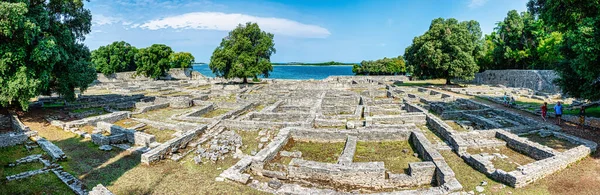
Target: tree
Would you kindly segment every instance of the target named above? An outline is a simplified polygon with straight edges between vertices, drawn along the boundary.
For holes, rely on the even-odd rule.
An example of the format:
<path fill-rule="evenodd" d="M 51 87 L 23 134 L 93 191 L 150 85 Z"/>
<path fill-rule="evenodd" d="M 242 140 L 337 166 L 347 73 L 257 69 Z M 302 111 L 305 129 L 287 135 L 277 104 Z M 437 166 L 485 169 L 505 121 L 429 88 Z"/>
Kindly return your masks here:
<path fill-rule="evenodd" d="M 554 30 L 563 33 L 561 46 L 559 50 L 564 59 L 556 66 L 556 70 L 559 77 L 556 82 L 565 94 L 578 98 L 585 98 L 589 100 L 600 100 L 600 65 L 600 1 L 544 0 L 530 0 L 527 5 L 530 12 L 542 19 Z"/>
<path fill-rule="evenodd" d="M 404 60 L 402 56 L 398 56 L 397 58 L 386 58 L 380 59 L 373 61 L 363 61 L 359 64 L 353 65 L 353 72 L 357 75 L 394 75 L 404 73 L 406 72 L 406 68 Z"/>
<path fill-rule="evenodd" d="M 28 109 L 30 99 L 41 94 L 48 95 L 55 92 L 70 101 L 75 99 L 75 88 L 84 91 L 96 78 L 95 69 L 91 66 L 89 49 L 81 43 L 90 31 L 92 17 L 89 10 L 84 8 L 82 0 L 66 1 L 51 0 L 47 1 L 36 1 L 14 0 L 9 2 L 5 1 L 0 1 L 0 87 L 0 104 L 4 107 L 18 103 L 24 110 Z"/>
<path fill-rule="evenodd" d="M 137 67 L 136 74 L 156 79 L 164 75 L 168 71 L 171 66 L 169 58 L 173 52 L 171 48 L 163 44 L 154 44 L 147 48 L 140 49 L 135 56 L 135 60 Z"/>
<path fill-rule="evenodd" d="M 106 46 L 101 46 L 96 50 L 92 51 L 92 63 L 96 69 L 98 71 L 106 75 L 112 74 L 116 72 L 135 71 L 136 69 L 135 58 L 134 60 L 135 54 L 139 51 L 135 47 L 123 41 L 116 41 L 111 44 Z"/>
<path fill-rule="evenodd" d="M 476 21 L 472 21 L 460 22 L 454 18 L 446 19 L 439 18 L 433 20 L 428 31 L 422 35 L 414 38 L 412 44 L 406 48 L 404 55 L 409 66 L 413 66 L 413 75 L 423 78 L 445 78 L 447 84 L 450 84 L 450 79 L 456 78 L 463 79 L 473 79 L 475 74 L 479 69 L 476 60 L 482 52 L 481 31 L 479 25 Z"/>
<path fill-rule="evenodd" d="M 221 44 L 214 50 L 210 61 L 209 66 L 215 75 L 228 79 L 233 78 L 242 78 L 244 83 L 247 83 L 247 77 L 257 78 L 260 74 L 266 78 L 273 69 L 270 58 L 276 51 L 274 47 L 273 34 L 261 31 L 258 24 L 249 22 L 244 25 L 238 25 L 235 29 L 231 31 L 227 37 L 223 38 Z"/>
<path fill-rule="evenodd" d="M 193 63 L 195 62 L 195 58 L 194 57 L 191 53 L 187 52 L 179 52 L 171 54 L 170 58 L 171 68 L 190 68 Z"/>

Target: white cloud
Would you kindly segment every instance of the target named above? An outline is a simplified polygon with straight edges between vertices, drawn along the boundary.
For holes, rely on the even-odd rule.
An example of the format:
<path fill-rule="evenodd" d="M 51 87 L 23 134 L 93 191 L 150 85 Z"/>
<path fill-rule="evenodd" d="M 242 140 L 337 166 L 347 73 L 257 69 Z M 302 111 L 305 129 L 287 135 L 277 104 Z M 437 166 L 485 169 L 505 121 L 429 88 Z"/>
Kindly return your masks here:
<path fill-rule="evenodd" d="M 467 6 L 470 8 L 476 8 L 484 5 L 488 0 L 470 0 L 470 4 Z"/>
<path fill-rule="evenodd" d="M 93 15 L 92 18 L 92 23 L 95 25 L 99 25 L 97 26 L 104 25 L 109 25 L 120 21 L 120 19 L 118 18 L 107 16 L 101 15 L 103 14 L 99 14 L 97 15 Z"/>
<path fill-rule="evenodd" d="M 155 30 L 168 28 L 179 29 L 189 29 L 210 30 L 229 31 L 233 29 L 239 24 L 244 24 L 247 22 L 255 22 L 259 24 L 262 30 L 275 34 L 295 37 L 312 38 L 325 38 L 331 34 L 327 29 L 316 25 L 305 24 L 295 21 L 282 18 L 274 18 L 260 17 L 242 14 L 230 14 L 218 12 L 194 12 L 181 15 L 173 16 L 156 20 L 152 20 L 138 26 L 145 29 Z"/>

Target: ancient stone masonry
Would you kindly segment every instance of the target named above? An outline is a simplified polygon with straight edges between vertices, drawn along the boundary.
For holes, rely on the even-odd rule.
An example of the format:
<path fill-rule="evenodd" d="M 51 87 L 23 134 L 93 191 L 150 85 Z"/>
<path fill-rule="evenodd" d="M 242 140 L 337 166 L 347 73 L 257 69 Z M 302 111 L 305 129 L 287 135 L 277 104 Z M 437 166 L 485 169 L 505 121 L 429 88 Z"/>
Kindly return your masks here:
<path fill-rule="evenodd" d="M 488 106 L 465 99 L 457 98 L 453 101 L 419 101 L 420 104 L 433 110 L 445 120 L 456 121 L 461 127 L 466 127 L 467 132 L 458 132 L 437 116 L 432 114 L 427 114 L 427 125 L 437 132 L 466 162 L 476 169 L 492 178 L 517 188 L 522 187 L 566 167 L 572 163 L 584 158 L 596 150 L 597 145 L 593 142 L 558 132 L 556 126 L 540 125 L 531 119 L 512 112 L 491 110 Z M 493 160 L 500 158 L 508 158 L 499 153 L 490 154 L 486 153 L 470 154 L 468 149 L 501 147 L 505 146 L 515 151 L 537 160 L 531 163 L 519 166 L 514 170 L 506 171 L 495 167 Z M 528 140 L 516 134 L 533 134 L 531 133 L 543 132 L 579 145 L 564 152 L 559 152 L 551 148 Z M 408 102 L 409 111 L 426 111 L 421 106 Z M 418 94 L 416 98 L 407 97 L 407 101 L 416 101 L 427 94 Z M 472 110 L 457 110 L 466 106 Z"/>
<path fill-rule="evenodd" d="M 224 163 L 229 158 L 239 159 L 233 166 L 224 168 L 215 181 L 231 180 L 267 193 L 285 194 L 461 194 L 467 191 L 456 177 L 462 173 L 453 171 L 439 151 L 453 151 L 467 164 L 491 178 L 510 186 L 519 188 L 564 168 L 596 151 L 596 143 L 563 133 L 558 126 L 540 124 L 531 119 L 515 113 L 500 110 L 483 103 L 451 94 L 433 87 L 404 87 L 395 85 L 409 80 L 404 76 L 392 76 L 330 77 L 320 81 L 308 80 L 304 81 L 263 79 L 261 83 L 239 84 L 219 78 L 203 78 L 185 70 L 177 70 L 167 77 L 180 80 L 156 80 L 144 78 L 132 78 L 132 73 L 122 73 L 102 78 L 74 103 L 66 103 L 58 97 L 42 97 L 37 105 L 61 105 L 73 115 L 66 119 L 54 116 L 46 118 L 52 125 L 88 138 L 102 150 L 124 150 L 138 152 L 143 165 L 154 166 L 161 160 L 191 162 L 191 166 L 208 166 L 213 163 Z M 100 184 L 87 192 L 81 181 L 66 172 L 53 161 L 67 158 L 61 149 L 48 140 L 31 133 L 26 126 L 0 117 L 0 131 L 7 120 L 11 123 L 9 132 L 0 135 L 0 146 L 12 144 L 1 137 L 8 133 L 24 136 L 12 138 L 18 145 L 31 136 L 47 155 L 33 155 L 17 160 L 14 164 L 44 162 L 44 168 L 10 176 L 10 182 L 38 174 L 54 173 L 77 194 L 113 194 Z M 445 90 L 469 95 L 501 97 L 506 92 L 522 98 L 553 99 L 558 97 L 548 93 L 525 89 L 499 86 L 494 88 L 479 87 L 451 88 Z M 557 139 L 571 143 L 566 149 L 543 145 L 530 136 L 539 136 L 544 139 Z M 513 154 L 527 159 L 526 163 L 508 162 Z M 551 78 L 549 74 L 537 72 L 537 78 Z M 507 83 L 517 81 L 511 76 L 502 76 Z M 534 89 L 549 90 L 544 79 L 541 86 Z M 402 163 L 396 159 L 385 155 L 402 156 Z M 77 108 L 94 108 L 76 111 L 84 114 L 73 114 Z M 527 83 L 518 87 L 531 87 Z M 391 150 L 395 152 L 378 152 L 383 150 Z M 503 159 L 508 164 L 498 164 Z M 117 102 L 109 103 L 113 97 Z"/>
<path fill-rule="evenodd" d="M 187 144 L 191 142 L 197 135 L 205 131 L 207 127 L 203 125 L 201 126 L 183 133 L 181 136 L 172 139 L 164 143 L 159 146 L 152 149 L 141 156 L 141 162 L 145 164 L 149 164 L 157 161 L 164 158 L 168 155 L 172 154 L 178 150 L 187 147 Z"/>
<path fill-rule="evenodd" d="M 554 71 L 550 70 L 487 70 L 481 73 L 477 73 L 473 82 L 478 84 L 497 85 L 502 85 L 512 87 L 520 87 L 532 89 L 538 91 L 555 92 L 559 92 L 560 88 L 552 83 L 558 77 Z"/>

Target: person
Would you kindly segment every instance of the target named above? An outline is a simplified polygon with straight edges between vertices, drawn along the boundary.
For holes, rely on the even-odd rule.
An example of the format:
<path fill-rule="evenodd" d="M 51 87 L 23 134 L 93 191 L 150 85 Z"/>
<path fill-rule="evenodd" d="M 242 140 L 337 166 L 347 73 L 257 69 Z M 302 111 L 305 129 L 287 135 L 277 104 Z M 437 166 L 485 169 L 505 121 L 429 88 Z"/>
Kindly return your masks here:
<path fill-rule="evenodd" d="M 583 129 L 583 128 L 585 124 L 585 108 L 586 110 L 585 106 L 581 106 L 579 114 L 579 124 L 581 129 Z"/>
<path fill-rule="evenodd" d="M 557 103 L 554 107 L 555 113 L 557 120 L 557 125 L 560 125 L 561 119 L 563 113 L 563 109 L 561 103 L 562 102 L 557 102 Z"/>
<path fill-rule="evenodd" d="M 503 98 L 503 102 L 504 106 L 508 106 L 508 99 L 507 94 L 505 91 Z"/>
<path fill-rule="evenodd" d="M 547 111 L 547 102 L 543 102 L 545 103 L 541 106 L 541 115 L 544 121 L 546 121 Z"/>

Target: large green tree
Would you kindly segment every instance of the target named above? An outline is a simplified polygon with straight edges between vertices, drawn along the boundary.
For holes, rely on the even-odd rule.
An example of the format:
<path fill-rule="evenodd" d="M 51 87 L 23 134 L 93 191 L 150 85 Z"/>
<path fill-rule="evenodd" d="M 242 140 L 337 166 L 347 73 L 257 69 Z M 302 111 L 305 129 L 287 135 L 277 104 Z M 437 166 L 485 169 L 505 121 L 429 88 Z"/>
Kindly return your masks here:
<path fill-rule="evenodd" d="M 137 67 L 136 74 L 141 75 L 152 78 L 157 79 L 165 74 L 170 69 L 171 65 L 169 57 L 173 52 L 171 48 L 163 44 L 154 44 L 147 48 L 139 49 L 138 53 L 135 56 L 135 60 Z"/>
<path fill-rule="evenodd" d="M 112 74 L 116 72 L 132 71 L 136 71 L 136 66 L 135 62 L 134 57 L 138 51 L 135 47 L 123 41 L 116 41 L 109 45 L 102 46 L 92 52 L 92 58 L 91 56 L 92 64 L 95 66 L 96 70 L 106 75 Z"/>
<path fill-rule="evenodd" d="M 422 35 L 414 38 L 412 44 L 405 51 L 405 57 L 408 65 L 412 67 L 413 75 L 422 78 L 445 78 L 450 85 L 450 79 L 456 78 L 463 79 L 473 79 L 475 74 L 479 69 L 476 60 L 480 58 L 483 52 L 483 47 L 481 39 L 482 34 L 478 22 L 474 21 L 466 21 L 460 22 L 454 18 L 446 19 L 439 18 L 433 20 L 428 31 Z"/>
<path fill-rule="evenodd" d="M 54 91 L 68 100 L 73 100 L 75 96 L 75 89 L 85 90 L 96 78 L 95 70 L 90 63 L 90 54 L 89 49 L 81 43 L 90 31 L 92 17 L 90 11 L 84 8 L 82 0 L 72 0 L 68 1 L 60 0 L 5 0 L 0 2 L 0 87 L 0 104 L 4 107 L 18 103 L 23 109 L 27 109 L 30 99 L 40 94 L 50 94 Z"/>
<path fill-rule="evenodd" d="M 171 54 L 170 58 L 171 68 L 190 68 L 195 61 L 195 59 L 193 55 L 191 53 L 187 52 L 179 52 Z"/>
<path fill-rule="evenodd" d="M 240 24 L 235 29 L 231 31 L 227 37 L 223 38 L 221 44 L 213 52 L 209 65 L 210 69 L 218 76 L 223 77 L 227 79 L 232 78 L 242 78 L 246 84 L 248 77 L 257 78 L 260 74 L 267 78 L 273 69 L 270 58 L 276 51 L 274 47 L 273 34 L 261 31 L 258 24 L 249 22 L 244 25 Z"/>
<path fill-rule="evenodd" d="M 552 29 L 563 33 L 562 42 L 560 49 L 561 54 L 564 59 L 557 65 L 556 70 L 559 76 L 556 82 L 561 88 L 563 92 L 574 97 L 585 98 L 591 100 L 600 100 L 600 58 L 600 1 L 596 0 L 530 0 L 527 5 L 530 12 L 534 14 L 546 22 Z"/>
<path fill-rule="evenodd" d="M 395 75 L 405 73 L 406 69 L 405 62 L 402 56 L 399 56 L 395 58 L 386 58 L 380 59 L 373 61 L 368 61 L 364 60 L 359 64 L 355 64 L 352 70 L 355 74 L 360 75 Z"/>

